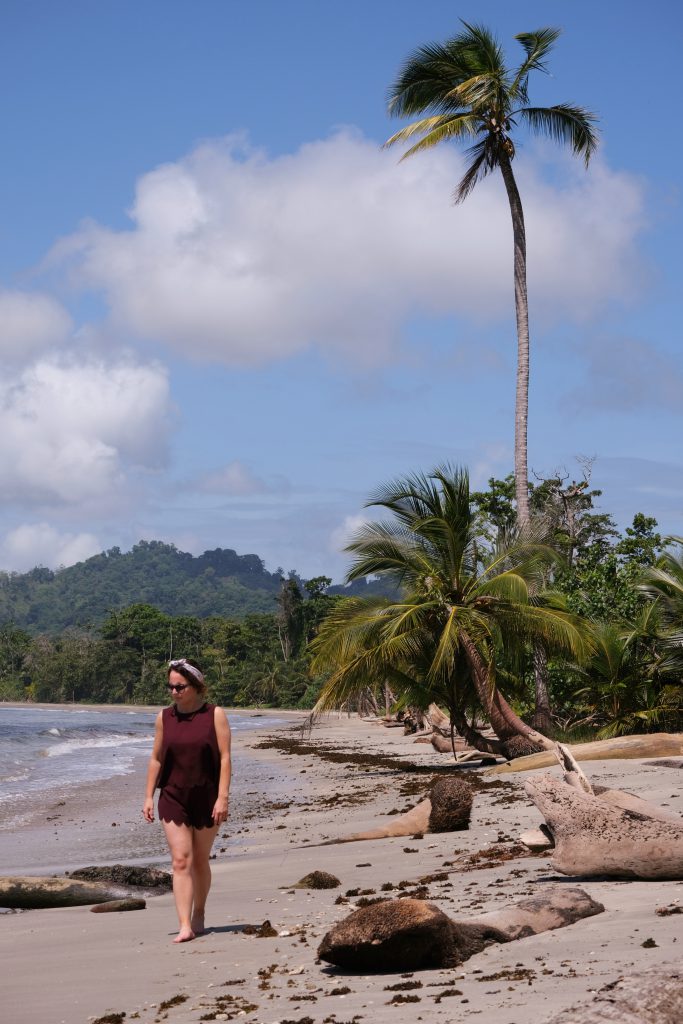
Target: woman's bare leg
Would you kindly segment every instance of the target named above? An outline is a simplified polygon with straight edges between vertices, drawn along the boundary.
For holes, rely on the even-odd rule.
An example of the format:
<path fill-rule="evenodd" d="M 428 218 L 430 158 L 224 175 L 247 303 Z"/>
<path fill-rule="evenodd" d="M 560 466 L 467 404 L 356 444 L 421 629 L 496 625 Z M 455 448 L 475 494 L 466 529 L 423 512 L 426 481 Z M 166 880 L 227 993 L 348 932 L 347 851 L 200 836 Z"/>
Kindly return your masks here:
<path fill-rule="evenodd" d="M 183 942 L 196 938 L 191 923 L 191 919 L 194 893 L 193 870 L 193 837 L 194 829 L 185 825 L 179 825 L 173 822 L 163 822 L 166 837 L 172 859 L 173 873 L 173 890 L 180 931 L 173 942 Z"/>
<path fill-rule="evenodd" d="M 218 830 L 218 825 L 213 827 L 193 830 L 192 868 L 193 888 L 193 904 L 191 918 L 191 927 L 196 936 L 205 930 L 205 907 L 211 884 L 211 872 L 209 860 L 212 845 Z"/>

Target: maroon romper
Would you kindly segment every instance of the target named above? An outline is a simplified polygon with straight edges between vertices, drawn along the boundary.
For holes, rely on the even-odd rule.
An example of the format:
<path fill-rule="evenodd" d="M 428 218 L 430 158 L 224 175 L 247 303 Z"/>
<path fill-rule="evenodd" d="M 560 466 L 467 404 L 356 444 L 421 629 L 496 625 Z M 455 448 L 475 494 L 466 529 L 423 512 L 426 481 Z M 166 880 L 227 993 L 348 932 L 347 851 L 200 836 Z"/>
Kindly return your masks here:
<path fill-rule="evenodd" d="M 220 773 L 220 756 L 214 722 L 215 705 L 206 703 L 196 712 L 185 714 L 177 711 L 175 705 L 165 708 L 162 713 L 163 737 L 159 783 L 160 794 L 158 806 L 160 820 L 198 828 L 213 827 L 212 811 L 217 798 Z"/>

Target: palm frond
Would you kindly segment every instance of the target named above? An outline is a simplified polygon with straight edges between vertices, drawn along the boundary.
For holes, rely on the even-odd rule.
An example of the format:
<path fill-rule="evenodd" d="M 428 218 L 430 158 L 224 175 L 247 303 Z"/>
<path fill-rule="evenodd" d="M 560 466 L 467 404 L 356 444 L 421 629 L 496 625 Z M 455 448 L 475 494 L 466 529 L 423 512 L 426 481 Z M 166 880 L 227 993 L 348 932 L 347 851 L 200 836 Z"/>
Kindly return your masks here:
<path fill-rule="evenodd" d="M 574 153 L 578 155 L 583 155 L 585 164 L 588 164 L 597 147 L 598 137 L 595 128 L 598 117 L 584 108 L 563 104 L 559 104 L 551 107 L 523 107 L 517 113 L 527 124 L 531 131 L 548 136 L 556 141 L 570 144 Z"/>
<path fill-rule="evenodd" d="M 521 96 L 523 102 L 527 103 L 527 80 L 532 69 L 547 73 L 545 58 L 560 35 L 562 30 L 557 28 L 545 27 L 532 32 L 520 33 L 515 36 L 525 50 L 526 58 L 520 66 L 511 85 L 510 92 L 513 97 Z"/>
<path fill-rule="evenodd" d="M 385 147 L 409 138 L 423 130 L 423 137 L 400 156 L 401 162 L 425 150 L 429 150 L 440 142 L 452 138 L 456 139 L 464 136 L 476 134 L 480 126 L 480 120 L 470 114 L 462 114 L 457 116 L 438 118 L 435 126 L 431 128 L 424 127 L 431 117 L 407 127 L 413 131 L 402 129 L 394 134 L 384 143 Z"/>
<path fill-rule="evenodd" d="M 442 44 L 435 43 L 419 47 L 406 59 L 388 93 L 388 110 L 391 115 L 401 117 L 411 116 L 429 110 L 441 113 L 456 113 L 462 109 L 454 98 L 449 95 L 457 83 L 471 76 L 471 70 L 463 60 L 463 56 L 450 43 Z"/>
<path fill-rule="evenodd" d="M 475 75 L 455 86 L 449 94 L 460 107 L 471 110 L 480 115 L 496 109 L 501 115 L 510 104 L 504 99 L 500 102 L 505 93 L 501 88 L 501 82 L 500 75 L 487 72 Z"/>
<path fill-rule="evenodd" d="M 406 142 L 418 135 L 423 135 L 422 139 L 407 150 L 401 157 L 401 161 L 417 152 L 430 148 L 447 139 L 457 139 L 476 135 L 481 127 L 481 120 L 478 116 L 468 113 L 441 115 L 422 119 L 404 127 L 393 135 L 383 144 L 383 148 L 388 148 L 398 143 Z"/>
<path fill-rule="evenodd" d="M 488 136 L 467 150 L 467 156 L 472 160 L 453 194 L 453 201 L 456 205 L 462 203 L 471 193 L 479 182 L 494 170 L 497 165 L 496 150 L 492 145 Z"/>
<path fill-rule="evenodd" d="M 478 71 L 502 75 L 505 71 L 504 53 L 500 44 L 492 32 L 485 26 L 478 24 L 471 24 L 462 20 L 465 31 L 456 36 L 447 44 L 451 53 L 461 55 L 461 60 L 474 71 Z"/>

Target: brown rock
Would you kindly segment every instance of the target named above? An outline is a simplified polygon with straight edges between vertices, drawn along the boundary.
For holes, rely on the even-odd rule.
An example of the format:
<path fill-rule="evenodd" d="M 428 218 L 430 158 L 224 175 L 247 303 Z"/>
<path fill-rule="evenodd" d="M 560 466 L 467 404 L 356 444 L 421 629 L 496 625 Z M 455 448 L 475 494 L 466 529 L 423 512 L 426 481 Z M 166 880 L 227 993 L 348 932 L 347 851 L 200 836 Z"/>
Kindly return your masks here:
<path fill-rule="evenodd" d="M 70 877 L 80 880 L 110 882 L 121 885 L 149 889 L 160 889 L 166 891 L 172 889 L 172 875 L 166 871 L 151 867 L 116 864 L 112 865 L 90 866 L 70 872 Z"/>
<path fill-rule="evenodd" d="M 431 786 L 429 796 L 431 803 L 431 809 L 429 819 L 429 831 L 434 832 L 449 832 L 467 829 L 469 825 L 473 796 L 472 789 L 464 779 L 443 777 L 437 779 Z"/>
<path fill-rule="evenodd" d="M 264 938 L 277 937 L 278 933 L 276 929 L 272 927 L 271 921 L 267 919 L 259 925 L 245 925 L 242 929 L 242 933 L 250 935 L 254 935 L 259 938 Z"/>
<path fill-rule="evenodd" d="M 314 890 L 333 889 L 341 886 L 341 881 L 335 876 L 330 873 L 319 870 L 314 870 L 303 877 L 296 883 L 288 888 L 312 889 Z"/>

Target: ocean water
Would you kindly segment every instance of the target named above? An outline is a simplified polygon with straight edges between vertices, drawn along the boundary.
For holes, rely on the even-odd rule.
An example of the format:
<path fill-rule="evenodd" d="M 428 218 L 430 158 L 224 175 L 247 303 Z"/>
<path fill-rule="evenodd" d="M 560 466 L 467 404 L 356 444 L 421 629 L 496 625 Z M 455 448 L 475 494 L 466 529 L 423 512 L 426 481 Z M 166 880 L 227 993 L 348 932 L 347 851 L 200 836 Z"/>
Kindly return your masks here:
<path fill-rule="evenodd" d="M 38 799 L 44 804 L 61 799 L 71 788 L 139 770 L 149 756 L 154 732 L 155 712 L 121 709 L 113 711 L 80 707 L 15 707 L 0 705 L 0 831 L 12 829 L 25 820 Z M 231 713 L 230 720 L 232 731 L 248 730 L 263 724 L 263 719 Z"/>

